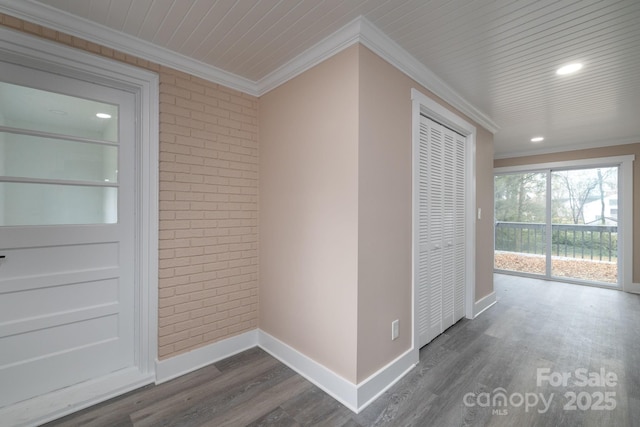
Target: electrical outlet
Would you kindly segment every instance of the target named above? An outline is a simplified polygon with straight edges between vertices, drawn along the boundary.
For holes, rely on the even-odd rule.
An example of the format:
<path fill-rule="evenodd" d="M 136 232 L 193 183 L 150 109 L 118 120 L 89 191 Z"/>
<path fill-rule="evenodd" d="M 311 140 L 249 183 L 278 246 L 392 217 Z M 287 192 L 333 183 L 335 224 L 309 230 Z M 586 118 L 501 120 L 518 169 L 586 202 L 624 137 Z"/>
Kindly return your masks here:
<path fill-rule="evenodd" d="M 397 319 L 392 322 L 392 340 L 394 340 L 398 338 L 399 334 L 399 319 L 398 321 Z"/>

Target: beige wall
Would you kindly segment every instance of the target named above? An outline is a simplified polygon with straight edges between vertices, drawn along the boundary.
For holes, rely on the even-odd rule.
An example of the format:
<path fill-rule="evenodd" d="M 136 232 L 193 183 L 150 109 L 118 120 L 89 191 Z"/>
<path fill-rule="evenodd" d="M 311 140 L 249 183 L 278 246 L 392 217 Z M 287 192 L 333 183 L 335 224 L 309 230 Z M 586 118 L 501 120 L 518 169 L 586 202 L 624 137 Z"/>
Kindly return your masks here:
<path fill-rule="evenodd" d="M 633 256 L 633 279 L 634 283 L 640 283 L 640 215 L 638 214 L 640 211 L 640 143 L 631 144 L 556 153 L 542 155 L 528 156 L 504 159 L 497 159 L 493 162 L 495 167 L 502 167 L 565 161 L 626 155 L 635 155 L 635 160 L 633 164 Z"/>
<path fill-rule="evenodd" d="M 412 343 L 412 234 L 412 106 L 410 90 L 415 84 L 367 48 L 359 46 L 360 71 L 359 208 L 358 309 L 358 381 L 362 381 L 410 348 Z M 397 340 L 391 341 L 391 324 L 394 319 L 399 319 L 399 336 Z"/>
<path fill-rule="evenodd" d="M 494 233 L 493 213 L 494 209 L 494 181 L 492 164 L 494 155 L 493 144 L 493 135 L 488 131 L 476 125 L 477 130 L 476 141 L 476 207 L 481 209 L 481 219 L 476 221 L 476 277 L 475 300 L 477 301 L 493 292 L 493 277 L 494 255 L 493 249 Z"/>
<path fill-rule="evenodd" d="M 358 382 L 363 380 L 411 347 L 412 220 L 412 112 L 411 89 L 415 88 L 466 119 L 477 127 L 477 203 L 490 217 L 477 223 L 477 237 L 480 248 L 484 242 L 493 242 L 493 229 L 491 220 L 493 189 L 493 135 L 437 98 L 437 97 L 365 47 L 360 47 L 360 65 L 359 226 L 358 313 Z M 476 300 L 493 291 L 493 259 L 491 251 L 477 251 Z M 396 341 L 390 339 L 391 321 L 400 319 L 400 335 Z"/>
<path fill-rule="evenodd" d="M 366 48 L 362 47 L 360 70 L 361 117 L 361 169 L 369 172 L 366 178 L 369 182 L 375 182 L 375 186 L 367 186 L 368 181 L 360 182 L 361 194 L 366 194 L 367 189 L 372 191 L 366 199 L 387 217 L 369 220 L 377 221 L 376 227 L 395 231 L 377 242 L 398 245 L 398 248 L 372 248 L 372 252 L 379 250 L 377 260 L 381 261 L 388 255 L 396 260 L 394 273 L 401 280 L 412 280 L 400 272 L 407 264 L 411 266 L 411 106 L 410 89 L 415 88 L 476 127 L 476 206 L 482 209 L 482 219 L 476 221 L 476 240 L 478 249 L 476 253 L 475 301 L 493 292 L 493 251 L 481 250 L 493 244 L 493 135 L 470 118 L 454 108 Z M 401 205 L 400 207 L 387 203 L 382 195 Z M 362 156 L 369 154 L 369 162 L 365 166 Z M 391 249 L 399 253 L 390 254 Z"/>
<path fill-rule="evenodd" d="M 355 46 L 340 53 L 261 97 L 259 125 L 261 150 L 260 168 L 260 328 L 352 382 L 356 382 L 358 218 L 358 50 Z"/>
<path fill-rule="evenodd" d="M 355 383 L 362 381 L 411 347 L 412 276 L 411 267 L 412 189 L 412 116 L 411 87 L 433 97 L 428 91 L 364 47 L 358 45 L 348 49 L 260 98 L 260 141 L 261 145 L 260 184 L 260 327 L 315 360 Z M 493 135 L 476 125 L 477 129 L 478 202 L 485 212 L 492 212 L 493 182 Z M 493 291 L 492 251 L 478 251 L 476 285 L 476 295 L 478 299 Z M 493 228 L 490 214 L 488 219 L 478 222 L 478 240 L 492 243 Z M 325 205 L 313 204 L 322 217 L 311 215 L 304 205 L 320 195 Z M 391 321 L 400 319 L 400 337 L 391 341 Z M 341 228 L 341 238 L 336 240 L 335 227 Z"/>
<path fill-rule="evenodd" d="M 359 382 L 409 348 L 411 324 L 411 113 L 410 88 L 414 87 L 437 100 L 432 94 L 363 47 L 353 46 L 260 98 L 260 217 L 261 261 L 260 327 L 352 382 Z M 160 79 L 160 270 L 159 357 L 164 359 L 255 328 L 258 320 L 258 228 L 258 100 L 248 95 L 86 41 L 0 14 L 0 24 L 159 73 Z M 492 212 L 492 135 L 478 126 L 477 149 L 477 204 L 486 212 Z M 492 291 L 492 251 L 477 251 L 476 300 Z M 492 223 L 479 220 L 476 234 L 480 248 L 492 241 Z M 400 339 L 390 341 L 390 324 L 393 319 L 400 319 Z"/>
<path fill-rule="evenodd" d="M 256 328 L 258 311 L 257 290 L 257 179 L 258 165 L 257 120 L 257 98 L 224 87 L 90 42 L 0 14 L 0 25 L 28 33 L 158 73 L 160 78 L 160 140 L 159 321 L 159 357 L 163 359 Z"/>

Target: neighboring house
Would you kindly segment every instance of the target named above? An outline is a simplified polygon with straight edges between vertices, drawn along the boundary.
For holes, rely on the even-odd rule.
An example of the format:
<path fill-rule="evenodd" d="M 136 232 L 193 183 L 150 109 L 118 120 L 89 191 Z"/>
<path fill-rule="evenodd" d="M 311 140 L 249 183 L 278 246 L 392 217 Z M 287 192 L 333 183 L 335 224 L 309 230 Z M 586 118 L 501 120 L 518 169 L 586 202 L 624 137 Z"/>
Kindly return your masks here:
<path fill-rule="evenodd" d="M 599 199 L 590 201 L 584 204 L 583 209 L 584 223 L 587 224 L 597 225 L 602 224 L 602 201 Z M 618 221 L 618 194 L 609 194 L 604 197 L 604 211 L 605 225 L 617 225 Z"/>
<path fill-rule="evenodd" d="M 602 202 L 599 196 L 591 196 L 583 205 L 581 219 L 583 224 L 597 225 L 602 224 Z M 604 211 L 605 225 L 617 225 L 618 221 L 618 194 L 612 193 L 607 195 L 603 198 L 604 204 Z M 568 199 L 556 201 L 557 205 L 555 215 L 566 218 L 568 222 L 572 216 L 571 203 Z"/>

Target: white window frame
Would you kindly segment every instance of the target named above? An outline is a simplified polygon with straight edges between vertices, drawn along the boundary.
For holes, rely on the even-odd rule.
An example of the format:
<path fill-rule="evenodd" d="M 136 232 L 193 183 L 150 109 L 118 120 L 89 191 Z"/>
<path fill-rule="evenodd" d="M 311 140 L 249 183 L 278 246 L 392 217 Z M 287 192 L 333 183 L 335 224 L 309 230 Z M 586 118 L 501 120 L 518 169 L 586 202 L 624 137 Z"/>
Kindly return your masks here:
<path fill-rule="evenodd" d="M 99 387 L 92 384 L 81 390 L 65 389 L 65 396 L 50 396 L 31 399 L 39 401 L 20 403 L 4 409 L 2 418 L 41 423 L 87 407 L 128 391 L 154 382 L 158 343 L 158 211 L 159 79 L 155 73 L 14 30 L 0 27 L 0 55 L 3 61 L 59 74 L 69 77 L 84 80 L 133 93 L 135 97 L 136 129 L 135 189 L 136 193 L 135 220 L 135 313 L 136 330 L 135 357 L 136 372 L 127 378 L 115 383 L 103 384 Z"/>
<path fill-rule="evenodd" d="M 574 169 L 619 166 L 619 180 L 618 215 L 620 219 L 618 236 L 619 246 L 622 250 L 619 254 L 620 269 L 622 273 L 620 284 L 622 291 L 640 293 L 640 284 L 633 284 L 633 208 L 632 204 L 633 198 L 633 167 L 634 155 L 616 156 L 543 163 L 494 168 L 494 175 L 500 174 L 555 170 L 562 169 Z"/>

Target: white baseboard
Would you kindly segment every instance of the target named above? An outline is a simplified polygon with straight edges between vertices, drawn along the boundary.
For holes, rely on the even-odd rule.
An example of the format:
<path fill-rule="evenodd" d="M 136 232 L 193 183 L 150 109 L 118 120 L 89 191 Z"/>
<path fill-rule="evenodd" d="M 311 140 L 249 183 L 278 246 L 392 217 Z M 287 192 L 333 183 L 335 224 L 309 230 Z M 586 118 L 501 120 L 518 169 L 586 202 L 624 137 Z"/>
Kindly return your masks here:
<path fill-rule="evenodd" d="M 258 346 L 313 383 L 355 413 L 361 411 L 400 379 L 418 363 L 418 352 L 411 349 L 406 352 L 357 385 L 347 380 L 305 355 L 261 330 L 253 330 L 171 358 L 156 362 L 156 385 L 165 382 L 251 348 Z M 35 426 L 64 416 L 154 382 L 153 374 L 142 375 L 136 370 L 127 370 L 98 381 L 89 381 L 57 393 L 36 398 L 0 409 L 0 420 L 14 426 Z"/>
<path fill-rule="evenodd" d="M 640 294 L 640 283 L 631 283 L 628 287 L 624 288 L 624 291 L 632 293 Z"/>
<path fill-rule="evenodd" d="M 492 306 L 497 303 L 496 295 L 495 291 L 494 291 L 474 303 L 474 318 L 476 317 L 486 310 Z"/>
<path fill-rule="evenodd" d="M 398 381 L 419 363 L 419 350 L 409 349 L 403 354 L 375 373 L 362 382 L 358 384 L 358 412 L 364 409 Z"/>
<path fill-rule="evenodd" d="M 274 337 L 259 329 L 258 334 L 258 344 L 261 348 L 311 382 L 355 413 L 361 411 L 414 367 L 417 362 L 418 353 L 413 350 L 409 350 L 358 385 L 350 382 L 324 366 Z"/>
<path fill-rule="evenodd" d="M 357 399 L 357 389 L 356 385 L 315 361 L 286 344 L 263 331 L 259 329 L 258 334 L 258 344 L 261 348 L 333 397 L 352 411 L 357 413 L 358 404 Z"/>
<path fill-rule="evenodd" d="M 40 396 L 0 409 L 0 425 L 20 427 L 35 426 L 57 419 L 141 387 L 154 382 L 153 374 L 141 374 L 135 367 L 117 372 L 101 378 L 84 382 L 61 390 Z"/>
<path fill-rule="evenodd" d="M 254 330 L 190 351 L 162 361 L 156 361 L 156 384 L 162 383 L 206 366 L 213 363 L 251 348 L 257 346 L 258 342 L 258 334 L 257 330 Z"/>

